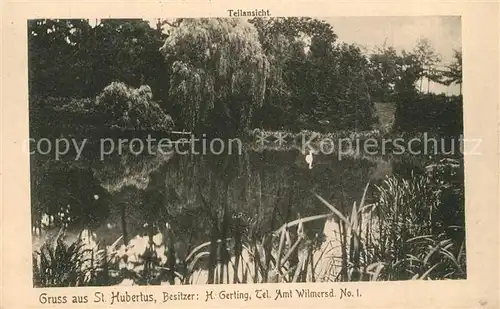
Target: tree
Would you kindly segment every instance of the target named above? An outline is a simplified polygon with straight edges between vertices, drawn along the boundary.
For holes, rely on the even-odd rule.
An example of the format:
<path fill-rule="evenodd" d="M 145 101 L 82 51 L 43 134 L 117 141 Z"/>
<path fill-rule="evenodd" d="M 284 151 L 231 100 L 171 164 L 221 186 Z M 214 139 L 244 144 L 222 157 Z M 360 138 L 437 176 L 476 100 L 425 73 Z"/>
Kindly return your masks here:
<path fill-rule="evenodd" d="M 263 103 L 269 69 L 267 59 L 262 49 L 255 27 L 246 21 L 240 19 L 212 18 L 210 19 L 183 19 L 178 26 L 172 28 L 161 50 L 170 68 L 172 76 L 170 83 L 169 94 L 170 99 L 173 104 L 180 108 L 180 119 L 185 127 L 192 130 L 202 129 L 208 125 L 215 129 L 215 134 L 227 134 L 242 133 L 250 127 L 250 122 L 253 111 Z"/>
<path fill-rule="evenodd" d="M 85 57 L 85 45 L 91 31 L 91 27 L 86 20 L 77 19 L 67 20 L 56 19 L 50 20 L 48 19 L 28 20 L 28 49 L 29 89 L 30 95 L 53 96 L 60 96 L 67 97 L 80 95 L 81 84 L 77 83 L 89 75 L 87 71 L 81 69 L 86 66 L 81 64 Z"/>
<path fill-rule="evenodd" d="M 285 126 L 289 127 L 291 123 L 297 120 L 294 110 L 292 106 L 292 101 L 295 95 L 295 73 L 304 72 L 304 67 L 306 42 L 301 40 L 300 33 L 305 23 L 305 19 L 293 18 L 255 18 L 250 21 L 255 27 L 259 34 L 259 40 L 269 63 L 269 72 L 264 100 L 262 107 L 257 110 L 253 122 L 253 126 L 264 127 L 270 129 L 278 129 Z"/>
<path fill-rule="evenodd" d="M 398 59 L 399 75 L 396 79 L 394 91 L 395 91 L 395 94 L 399 101 L 412 98 L 417 95 L 416 84 L 419 79 L 421 79 L 423 73 L 423 69 L 420 62 L 418 58 L 415 54 L 403 50 L 401 55 Z"/>
<path fill-rule="evenodd" d="M 370 73 L 366 68 L 367 62 L 360 49 L 352 45 L 337 44 L 337 37 L 331 25 L 321 20 L 309 18 L 279 18 L 261 19 L 255 18 L 252 22 L 258 30 L 262 46 L 270 63 L 270 70 L 264 103 L 259 113 L 262 126 L 273 129 L 285 128 L 295 130 L 305 129 L 322 130 L 331 129 L 368 128 L 373 120 L 373 106 L 367 89 Z"/>
<path fill-rule="evenodd" d="M 166 85 L 169 77 L 164 67 L 164 59 L 159 50 L 164 41 L 165 37 L 161 30 L 152 28 L 147 21 L 139 19 L 103 19 L 93 29 L 93 33 L 87 44 L 87 52 L 91 58 L 89 62 L 91 73 L 87 71 L 87 75 L 91 77 L 89 95 L 94 95 L 99 92 L 107 85 L 114 81 L 119 80 L 130 86 L 139 87 L 145 84 L 150 85 L 156 98 L 161 99 L 165 97 L 167 89 Z"/>
<path fill-rule="evenodd" d="M 346 104 L 341 105 L 342 109 L 340 109 L 343 126 L 339 129 L 348 130 L 369 130 L 377 120 L 375 114 L 375 108 L 369 90 L 369 83 L 370 73 L 368 69 L 368 59 L 362 53 L 359 47 L 353 45 L 343 44 L 340 50 L 340 76 L 338 86 L 338 95 Z"/>
<path fill-rule="evenodd" d="M 159 50 L 163 43 L 165 36 L 160 29 L 153 29 L 146 21 L 138 19 L 103 19 L 92 25 L 86 19 L 65 19 L 44 20 L 29 20 L 28 25 L 29 90 L 31 95 L 62 97 L 94 97 L 107 85 L 117 79 L 135 87 L 145 84 L 150 84 L 155 91 L 155 97 L 162 99 L 166 91 L 165 86 L 169 77 L 162 65 L 164 60 Z"/>
<path fill-rule="evenodd" d="M 371 73 L 370 90 L 373 100 L 381 102 L 386 102 L 391 100 L 394 93 L 394 89 L 397 79 L 401 72 L 401 69 L 399 65 L 399 56 L 396 51 L 392 46 L 387 46 L 385 42 L 382 47 L 376 47 L 375 51 L 369 57 L 369 66 Z"/>
<path fill-rule="evenodd" d="M 337 37 L 332 28 L 328 23 L 316 19 L 292 17 L 294 18 L 274 18 L 266 19 L 256 18 L 252 20 L 259 33 L 260 40 L 270 64 L 270 71 L 264 104 L 258 114 L 260 118 L 255 124 L 272 129 L 286 128 L 294 130 L 302 128 L 313 128 L 321 118 L 315 111 L 322 111 L 322 104 L 328 101 L 326 92 L 333 90 L 332 78 L 336 73 L 332 71 L 335 61 L 335 42 Z"/>
<path fill-rule="evenodd" d="M 422 92 L 422 84 L 424 79 L 426 78 L 428 83 L 427 92 L 429 92 L 430 80 L 439 80 L 434 69 L 436 64 L 441 61 L 441 56 L 436 53 L 429 40 L 425 38 L 422 38 L 418 40 L 413 52 L 418 62 L 422 68 L 420 79 L 419 91 Z"/>
<path fill-rule="evenodd" d="M 443 72 L 443 78 L 441 81 L 443 84 L 448 86 L 452 84 L 458 84 L 460 87 L 460 95 L 462 95 L 462 59 L 462 52 L 457 50 L 454 50 L 454 61 L 449 65 L 447 67 L 448 70 Z"/>
<path fill-rule="evenodd" d="M 119 129 L 145 131 L 143 130 L 166 131 L 171 129 L 174 125 L 171 117 L 163 112 L 157 103 L 152 101 L 152 92 L 150 87 L 143 85 L 137 89 L 126 86 L 124 83 L 117 82 L 113 82 L 105 88 L 97 98 L 96 102 L 97 106 L 97 111 L 104 116 L 106 124 Z"/>

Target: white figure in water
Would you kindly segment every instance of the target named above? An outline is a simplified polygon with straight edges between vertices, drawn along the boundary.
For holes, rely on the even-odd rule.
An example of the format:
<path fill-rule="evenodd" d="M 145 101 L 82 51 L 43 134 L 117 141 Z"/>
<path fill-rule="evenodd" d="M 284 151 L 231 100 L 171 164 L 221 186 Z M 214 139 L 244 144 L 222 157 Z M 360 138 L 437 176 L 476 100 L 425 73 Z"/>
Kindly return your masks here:
<path fill-rule="evenodd" d="M 305 160 L 307 164 L 308 162 L 309 168 L 310 169 L 312 169 L 313 156 L 312 151 L 310 148 L 309 151 L 308 155 L 306 155 Z"/>

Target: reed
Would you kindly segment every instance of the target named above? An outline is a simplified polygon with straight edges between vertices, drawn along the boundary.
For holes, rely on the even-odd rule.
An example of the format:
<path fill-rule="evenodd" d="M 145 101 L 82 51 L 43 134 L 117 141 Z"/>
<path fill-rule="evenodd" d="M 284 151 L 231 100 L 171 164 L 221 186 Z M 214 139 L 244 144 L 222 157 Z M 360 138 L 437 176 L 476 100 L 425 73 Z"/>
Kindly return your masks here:
<path fill-rule="evenodd" d="M 53 242 L 48 242 L 43 245 L 39 251 L 34 253 L 33 258 L 33 275 L 34 281 L 33 283 L 35 287 L 72 287 L 89 285 L 92 281 L 92 275 L 96 273 L 96 268 L 93 262 L 92 257 L 93 251 L 85 248 L 85 244 L 78 240 L 69 245 L 64 242 L 60 234 Z"/>
<path fill-rule="evenodd" d="M 466 266 L 465 241 L 458 243 L 443 232 L 447 228 L 458 228 L 452 226 L 443 228 L 443 224 L 434 216 L 440 205 L 439 197 L 426 176 L 414 176 L 411 181 L 394 177 L 388 177 L 381 186 L 376 186 L 378 199 L 375 203 L 364 205 L 365 196 L 368 186 L 358 207 L 355 203 L 348 217 L 321 197 L 317 196 L 332 212 L 339 221 L 339 227 L 342 252 L 347 252 L 340 257 L 341 271 L 334 278 L 341 281 L 405 280 L 414 279 L 462 279 L 466 277 Z"/>

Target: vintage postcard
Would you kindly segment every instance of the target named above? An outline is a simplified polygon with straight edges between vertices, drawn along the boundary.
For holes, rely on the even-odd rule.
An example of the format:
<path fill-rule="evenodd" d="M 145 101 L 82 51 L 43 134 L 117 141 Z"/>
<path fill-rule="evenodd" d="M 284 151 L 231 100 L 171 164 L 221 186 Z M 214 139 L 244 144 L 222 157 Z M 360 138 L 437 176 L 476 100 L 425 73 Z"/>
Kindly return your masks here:
<path fill-rule="evenodd" d="M 2 123 L 1 308 L 140 308 L 147 307 L 193 308 L 217 307 L 274 308 L 499 308 L 498 167 L 498 4 L 494 2 L 318 2 L 164 2 L 160 1 L 124 2 L 4 1 L 2 15 Z"/>

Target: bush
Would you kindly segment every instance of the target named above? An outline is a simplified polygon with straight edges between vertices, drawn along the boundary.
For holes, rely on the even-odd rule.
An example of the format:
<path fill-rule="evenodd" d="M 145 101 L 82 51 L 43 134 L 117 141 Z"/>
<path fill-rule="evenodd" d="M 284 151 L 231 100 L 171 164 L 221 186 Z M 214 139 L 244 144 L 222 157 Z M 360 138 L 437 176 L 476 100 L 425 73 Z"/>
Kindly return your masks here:
<path fill-rule="evenodd" d="M 51 97 L 30 97 L 29 107 L 30 111 L 30 127 L 32 136 L 37 135 L 46 137 L 61 131 L 65 133 L 72 132 L 78 132 L 83 133 L 88 130 L 99 129 L 116 129 L 124 131 L 130 130 L 143 131 L 170 131 L 174 125 L 172 118 L 162 110 L 160 106 L 152 100 L 152 92 L 150 86 L 142 86 L 136 89 L 128 87 L 124 84 L 115 82 L 106 87 L 96 99 L 86 98 Z"/>
<path fill-rule="evenodd" d="M 396 98 L 397 107 L 396 108 L 394 129 L 399 132 L 431 132 L 447 136 L 458 136 L 463 133 L 463 102 L 461 96 L 448 97 L 444 95 L 426 94 L 407 97 L 400 96 Z"/>
<path fill-rule="evenodd" d="M 169 115 L 165 114 L 158 104 L 152 100 L 152 92 L 150 86 L 142 86 L 136 89 L 127 86 L 123 83 L 113 82 L 105 88 L 96 100 L 96 105 L 97 111 L 103 115 L 107 121 L 107 123 L 113 127 L 126 130 L 143 130 L 166 131 L 170 129 L 175 125 Z"/>

